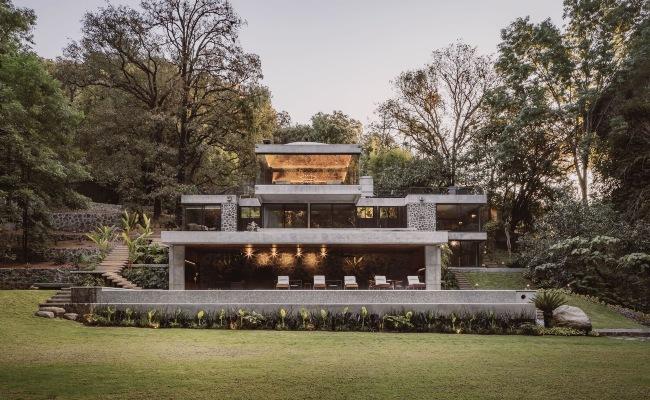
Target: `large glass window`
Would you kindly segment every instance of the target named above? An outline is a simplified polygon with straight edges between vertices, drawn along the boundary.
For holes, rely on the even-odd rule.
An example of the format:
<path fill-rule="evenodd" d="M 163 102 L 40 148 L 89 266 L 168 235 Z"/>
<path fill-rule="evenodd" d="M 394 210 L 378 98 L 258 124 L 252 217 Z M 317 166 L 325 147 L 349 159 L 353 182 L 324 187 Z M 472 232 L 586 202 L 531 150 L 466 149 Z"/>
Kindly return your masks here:
<path fill-rule="evenodd" d="M 337 228 L 348 228 L 355 227 L 355 206 L 346 204 L 332 204 L 332 227 Z"/>
<path fill-rule="evenodd" d="M 481 217 L 483 205 L 471 204 L 437 204 L 436 209 L 436 230 L 461 231 L 481 231 Z"/>
<path fill-rule="evenodd" d="M 255 206 L 243 206 L 239 208 L 239 230 L 246 230 L 250 224 L 254 222 L 258 227 L 262 227 L 261 211 L 261 207 Z"/>
<path fill-rule="evenodd" d="M 484 246 L 484 242 L 475 241 L 453 240 L 450 243 L 450 248 L 452 252 L 450 263 L 452 267 L 479 267 L 481 264 L 481 260 L 482 250 Z"/>
<path fill-rule="evenodd" d="M 284 228 L 306 228 L 308 223 L 307 210 L 307 204 L 298 204 L 296 205 L 285 205 L 284 212 Z"/>
<path fill-rule="evenodd" d="M 264 228 L 307 228 L 307 204 L 268 204 L 264 206 Z"/>
<path fill-rule="evenodd" d="M 392 228 L 401 226 L 400 219 L 400 211 L 399 207 L 393 206 L 379 206 L 379 227 L 384 228 Z"/>
<path fill-rule="evenodd" d="M 332 211 L 331 204 L 310 204 L 310 228 L 332 228 Z"/>
<path fill-rule="evenodd" d="M 184 206 L 184 229 L 192 231 L 216 231 L 221 230 L 221 207 L 218 205 L 198 205 L 194 206 Z"/>
<path fill-rule="evenodd" d="M 257 184 L 280 184 L 284 185 L 291 184 L 330 184 L 358 184 L 359 154 L 260 154 L 257 159 L 260 165 Z"/>

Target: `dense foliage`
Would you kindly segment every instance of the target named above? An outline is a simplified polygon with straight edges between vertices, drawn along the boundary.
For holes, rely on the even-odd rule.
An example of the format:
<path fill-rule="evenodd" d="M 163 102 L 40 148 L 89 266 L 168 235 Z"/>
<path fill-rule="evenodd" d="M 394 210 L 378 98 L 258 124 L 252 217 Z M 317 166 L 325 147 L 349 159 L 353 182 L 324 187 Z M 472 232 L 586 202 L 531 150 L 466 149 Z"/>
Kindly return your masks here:
<path fill-rule="evenodd" d="M 63 95 L 58 82 L 49 75 L 43 62 L 29 50 L 29 33 L 35 21 L 33 11 L 14 8 L 9 1 L 1 0 L 0 5 L 0 155 L 0 239 L 4 246 L 0 251 L 0 257 L 10 254 L 9 248 L 15 246 L 3 231 L 5 226 L 18 226 L 20 234 L 20 255 L 27 260 L 34 254 L 46 236 L 49 225 L 47 212 L 54 207 L 69 206 L 76 207 L 83 206 L 86 199 L 72 190 L 72 184 L 89 176 L 78 161 L 80 156 L 74 145 L 75 129 L 80 117 Z"/>
<path fill-rule="evenodd" d="M 180 309 L 171 312 L 153 309 L 143 313 L 129 308 L 119 310 L 114 307 L 103 307 L 95 309 L 92 313 L 84 315 L 84 322 L 90 325 L 105 326 L 128 326 L 154 328 L 232 329 L 306 330 L 386 332 L 428 332 L 466 334 L 522 334 L 522 326 L 534 322 L 523 316 L 496 315 L 490 312 L 458 315 L 440 315 L 434 312 L 393 312 L 380 315 L 371 313 L 364 307 L 354 311 L 346 307 L 339 312 L 333 313 L 326 310 L 310 310 L 303 308 L 296 310 L 279 309 L 275 312 L 265 312 L 261 313 L 251 310 L 237 309 L 208 312 L 200 310 L 194 315 Z M 526 333 L 531 335 L 530 328 L 526 328 Z"/>

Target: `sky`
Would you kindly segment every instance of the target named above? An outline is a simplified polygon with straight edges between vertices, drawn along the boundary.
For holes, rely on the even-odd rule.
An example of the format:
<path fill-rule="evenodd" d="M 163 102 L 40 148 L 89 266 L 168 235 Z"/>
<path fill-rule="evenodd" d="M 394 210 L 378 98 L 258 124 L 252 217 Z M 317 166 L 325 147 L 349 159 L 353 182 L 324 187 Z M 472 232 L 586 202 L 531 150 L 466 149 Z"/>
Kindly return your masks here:
<path fill-rule="evenodd" d="M 500 38 L 500 30 L 518 17 L 529 16 L 534 23 L 549 18 L 558 25 L 562 24 L 562 0 L 393 0 L 232 0 L 233 7 L 247 23 L 240 33 L 240 40 L 245 50 L 260 55 L 264 77 L 262 83 L 271 89 L 275 109 L 290 113 L 293 123 L 305 123 L 316 113 L 340 110 L 365 124 L 371 123 L 376 105 L 392 96 L 391 82 L 400 72 L 424 66 L 430 58 L 431 52 L 460 40 L 477 47 L 482 54 L 495 54 Z M 106 4 L 106 0 L 13 0 L 15 6 L 33 8 L 37 15 L 33 49 L 41 56 L 48 58 L 59 57 L 67 43 L 80 37 L 80 21 L 84 14 Z M 127 4 L 136 7 L 141 0 L 112 0 L 112 4 Z"/>

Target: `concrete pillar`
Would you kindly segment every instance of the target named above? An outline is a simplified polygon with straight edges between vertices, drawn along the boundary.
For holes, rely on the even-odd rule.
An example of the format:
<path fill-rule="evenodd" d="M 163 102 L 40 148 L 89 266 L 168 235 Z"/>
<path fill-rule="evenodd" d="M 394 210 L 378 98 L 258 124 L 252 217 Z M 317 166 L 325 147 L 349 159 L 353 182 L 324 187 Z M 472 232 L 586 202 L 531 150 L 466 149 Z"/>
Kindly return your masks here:
<path fill-rule="evenodd" d="M 359 180 L 359 182 L 361 189 L 361 193 L 362 197 L 373 197 L 374 195 L 374 180 L 372 176 L 361 176 Z"/>
<path fill-rule="evenodd" d="M 169 247 L 169 290 L 185 290 L 185 246 L 179 245 L 173 245 Z"/>
<path fill-rule="evenodd" d="M 432 246 L 425 246 L 425 276 L 426 290 L 441 290 L 441 251 L 440 247 L 431 245 Z"/>

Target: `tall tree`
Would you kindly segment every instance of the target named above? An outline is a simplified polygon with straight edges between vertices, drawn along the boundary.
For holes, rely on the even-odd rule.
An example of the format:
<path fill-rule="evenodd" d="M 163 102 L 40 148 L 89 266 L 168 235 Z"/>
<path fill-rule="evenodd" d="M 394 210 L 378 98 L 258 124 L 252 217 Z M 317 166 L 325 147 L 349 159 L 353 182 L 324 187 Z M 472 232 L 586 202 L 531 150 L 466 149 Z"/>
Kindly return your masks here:
<path fill-rule="evenodd" d="M 88 176 L 78 162 L 79 155 L 74 146 L 74 130 L 79 117 L 70 106 L 59 87 L 59 83 L 48 74 L 42 61 L 28 49 L 29 32 L 35 21 L 33 11 L 15 8 L 8 0 L 0 0 L 0 153 L 2 157 L 0 164 L 0 222 L 10 222 L 20 226 L 22 236 L 20 245 L 23 257 L 28 261 L 37 244 L 42 241 L 49 225 L 48 212 L 52 207 L 83 205 L 85 199 L 70 188 L 74 182 Z"/>
<path fill-rule="evenodd" d="M 598 101 L 594 118 L 603 121 L 599 125 L 598 133 L 599 139 L 598 157 L 595 166 L 611 198 L 618 208 L 629 221 L 649 222 L 650 218 L 650 70 L 650 18 L 646 18 L 632 39 L 628 56 L 624 68 Z"/>
<path fill-rule="evenodd" d="M 447 185 L 454 185 L 460 183 L 463 170 L 467 165 L 467 153 L 471 140 L 481 125 L 483 118 L 482 107 L 485 91 L 492 87 L 494 80 L 490 58 L 478 54 L 476 48 L 462 43 L 456 43 L 444 49 L 433 51 L 432 61 L 423 68 L 402 73 L 393 83 L 397 96 L 381 104 L 377 111 L 382 129 L 391 131 L 395 135 L 404 139 L 421 157 L 443 158 Z"/>
<path fill-rule="evenodd" d="M 274 136 L 276 142 L 280 143 L 301 142 L 301 141 L 326 143 L 333 144 L 342 143 L 355 144 L 360 142 L 363 134 L 363 127 L 361 123 L 341 111 L 334 110 L 331 114 L 320 112 L 312 116 L 310 125 L 304 124 L 299 124 L 291 126 L 287 120 L 286 126 L 278 130 Z"/>
<path fill-rule="evenodd" d="M 196 190 L 195 180 L 200 167 L 215 150 L 230 151 L 226 138 L 233 135 L 239 138 L 249 133 L 228 125 L 224 122 L 243 121 L 248 111 L 244 108 L 256 102 L 241 100 L 267 94 L 255 84 L 261 76 L 259 58 L 255 55 L 245 53 L 238 42 L 238 33 L 243 23 L 226 0 L 179 1 L 175 0 L 144 0 L 141 4 L 142 12 L 131 8 L 110 6 L 85 16 L 82 29 L 84 37 L 80 42 L 71 44 L 68 49 L 69 63 L 78 71 L 68 76 L 81 78 L 71 82 L 77 85 L 98 85 L 122 91 L 140 102 L 159 123 L 150 123 L 151 130 L 144 133 L 152 143 L 170 146 L 175 151 L 175 159 L 172 163 L 175 183 L 174 193 Z M 151 157 L 153 162 L 145 168 L 154 169 L 164 159 L 164 155 Z M 153 181 L 151 191 L 155 193 L 161 190 L 161 182 Z M 156 216 L 160 208 L 157 199 L 154 204 Z"/>
<path fill-rule="evenodd" d="M 518 19 L 502 31 L 502 42 L 499 46 L 498 66 L 512 83 L 527 87 L 538 86 L 545 91 L 545 100 L 549 106 L 563 113 L 560 129 L 564 136 L 564 156 L 573 169 L 576 176 L 582 200 L 587 205 L 589 194 L 589 175 L 594 148 L 596 130 L 600 121 L 593 117 L 597 100 L 621 67 L 630 33 L 642 16 L 642 0 L 566 0 L 564 4 L 564 17 L 567 21 L 565 31 L 560 31 L 549 19 L 539 24 L 532 24 L 527 17 Z"/>

